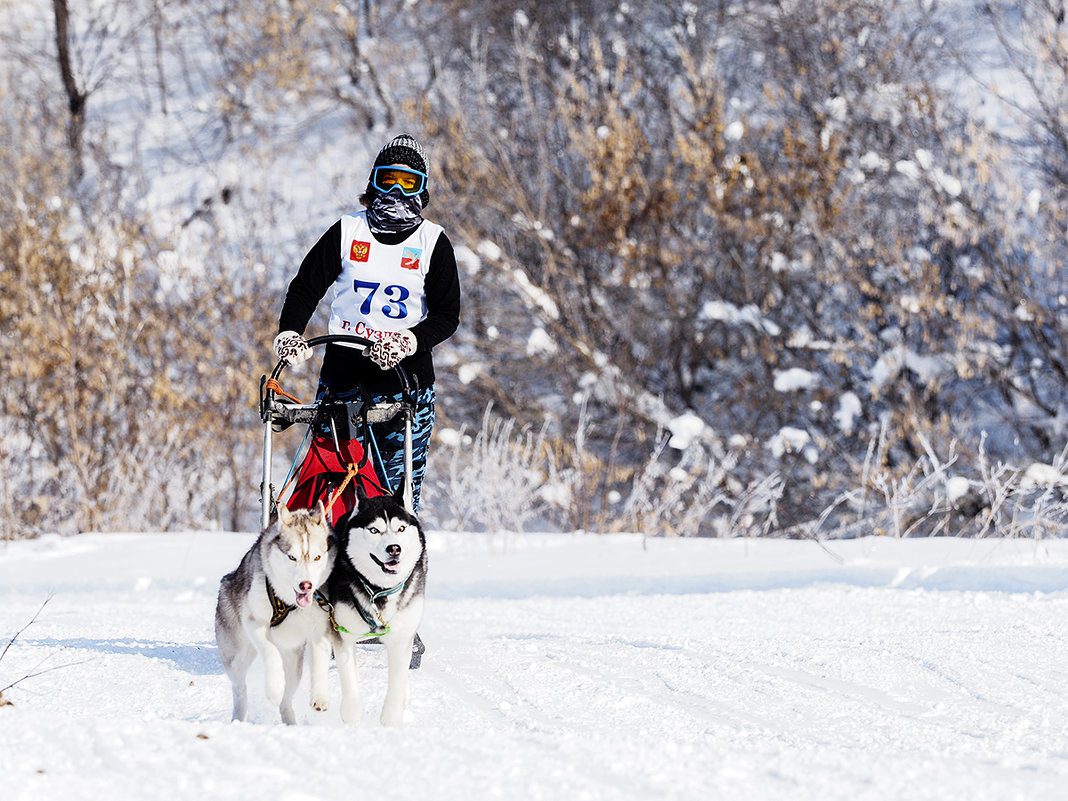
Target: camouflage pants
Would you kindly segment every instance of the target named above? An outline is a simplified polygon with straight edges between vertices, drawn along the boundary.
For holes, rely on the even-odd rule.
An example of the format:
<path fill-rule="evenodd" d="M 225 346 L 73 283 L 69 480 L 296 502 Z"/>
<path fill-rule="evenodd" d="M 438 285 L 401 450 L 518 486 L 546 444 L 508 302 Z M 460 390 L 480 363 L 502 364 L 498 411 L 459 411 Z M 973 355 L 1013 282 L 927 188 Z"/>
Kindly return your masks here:
<path fill-rule="evenodd" d="M 371 441 L 362 443 L 370 458 L 385 489 L 392 492 L 403 486 L 404 476 L 404 421 L 401 415 L 392 420 L 370 426 Z M 414 510 L 418 511 L 419 507 L 421 484 L 425 471 L 431 435 L 435 419 L 435 389 L 431 386 L 417 392 L 415 396 L 415 417 L 412 424 L 412 473 Z M 373 405 L 403 401 L 403 393 L 371 393 Z M 343 401 L 360 398 L 358 390 L 348 392 L 331 393 L 331 399 Z M 326 394 L 327 388 L 320 384 L 319 398 Z"/>
<path fill-rule="evenodd" d="M 432 386 L 417 392 L 415 416 L 412 426 L 412 439 L 413 465 L 412 472 L 414 509 L 418 512 L 421 484 L 425 471 L 431 436 L 435 418 L 435 392 Z M 383 473 L 382 479 L 387 483 L 386 489 L 393 491 L 404 485 L 404 432 L 403 423 L 398 417 L 399 431 L 396 424 L 387 423 L 371 427 L 378 453 L 372 453 L 376 469 Z M 401 401 L 402 394 L 392 395 L 373 395 L 374 403 Z"/>

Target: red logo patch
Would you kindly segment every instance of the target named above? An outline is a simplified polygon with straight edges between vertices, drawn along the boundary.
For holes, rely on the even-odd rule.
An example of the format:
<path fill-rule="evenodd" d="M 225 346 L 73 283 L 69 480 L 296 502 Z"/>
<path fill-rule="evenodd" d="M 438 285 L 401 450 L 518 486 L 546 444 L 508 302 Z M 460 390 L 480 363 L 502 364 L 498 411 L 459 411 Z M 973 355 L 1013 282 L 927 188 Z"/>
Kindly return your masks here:
<path fill-rule="evenodd" d="M 350 260 L 356 262 L 368 262 L 370 244 L 369 242 L 353 241 L 350 254 Z"/>
<path fill-rule="evenodd" d="M 405 269 L 416 270 L 420 270 L 420 261 L 422 250 L 420 249 L 405 247 L 402 252 L 401 267 Z"/>

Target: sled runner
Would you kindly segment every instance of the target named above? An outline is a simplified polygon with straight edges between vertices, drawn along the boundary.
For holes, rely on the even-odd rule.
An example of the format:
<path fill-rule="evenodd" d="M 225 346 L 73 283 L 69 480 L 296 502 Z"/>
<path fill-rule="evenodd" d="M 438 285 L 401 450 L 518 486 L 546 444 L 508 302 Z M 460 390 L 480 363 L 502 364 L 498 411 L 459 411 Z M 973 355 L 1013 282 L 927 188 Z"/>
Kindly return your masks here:
<path fill-rule="evenodd" d="M 392 493 L 396 488 L 385 487 L 376 462 L 377 448 L 370 425 L 388 422 L 400 416 L 403 422 L 404 440 L 404 505 L 411 512 L 413 505 L 412 462 L 412 425 L 415 414 L 415 391 L 403 366 L 394 367 L 402 387 L 402 402 L 372 404 L 370 393 L 361 390 L 356 400 L 339 400 L 326 396 L 305 404 L 283 391 L 279 380 L 287 364 L 280 359 L 269 377 L 265 375 L 260 379 L 260 413 L 264 426 L 261 491 L 261 529 L 266 528 L 287 490 L 286 508 L 309 508 L 321 499 L 331 522 L 350 512 L 356 506 L 356 481 L 369 497 Z M 291 427 L 304 427 L 305 437 L 281 490 L 277 490 L 272 481 L 273 434 Z M 307 340 L 310 347 L 341 343 L 366 350 L 373 343 L 366 338 L 344 334 L 332 334 Z"/>

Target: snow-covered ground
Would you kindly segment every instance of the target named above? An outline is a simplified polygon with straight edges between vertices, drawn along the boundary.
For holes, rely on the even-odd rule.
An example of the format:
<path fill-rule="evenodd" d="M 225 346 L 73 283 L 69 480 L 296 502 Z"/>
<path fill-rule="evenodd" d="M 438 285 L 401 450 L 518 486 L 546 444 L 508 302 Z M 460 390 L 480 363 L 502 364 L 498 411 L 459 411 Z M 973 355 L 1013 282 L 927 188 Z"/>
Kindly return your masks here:
<path fill-rule="evenodd" d="M 285 728 L 254 683 L 250 724 L 230 724 L 230 692 L 213 643 L 212 617 L 218 578 L 234 566 L 253 535 L 226 533 L 92 535 L 0 544 L 0 648 L 55 594 L 0 660 L 0 688 L 30 673 L 55 668 L 4 691 L 0 717 L 0 796 L 6 801 L 247 798 L 293 801 L 316 798 L 575 799 L 1054 799 L 1068 796 L 1068 541 L 864 540 L 826 543 L 748 540 L 647 540 L 626 536 L 484 536 L 432 532 L 431 595 L 422 632 L 429 651 L 414 678 L 410 720 L 403 730 L 384 730 L 376 722 L 385 682 L 383 649 L 367 645 L 362 676 L 370 704 L 363 729 L 342 728 L 336 709 L 313 714 L 302 686 L 301 725 Z"/>

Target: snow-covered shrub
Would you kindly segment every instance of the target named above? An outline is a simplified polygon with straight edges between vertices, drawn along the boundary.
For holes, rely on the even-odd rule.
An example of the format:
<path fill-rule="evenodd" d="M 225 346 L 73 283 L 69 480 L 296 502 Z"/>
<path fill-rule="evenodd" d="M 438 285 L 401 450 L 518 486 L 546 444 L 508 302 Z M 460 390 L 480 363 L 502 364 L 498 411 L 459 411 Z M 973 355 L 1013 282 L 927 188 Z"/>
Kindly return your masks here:
<path fill-rule="evenodd" d="M 936 536 L 991 537 L 1033 537 L 1063 536 L 1068 529 L 1068 445 L 1051 464 L 1033 463 L 1023 470 L 1000 461 L 992 464 L 984 449 L 984 436 L 976 446 L 975 465 L 962 463 L 957 452 L 959 443 L 952 443 L 943 457 L 928 440 L 922 441 L 923 455 L 905 470 L 889 470 L 884 460 L 888 451 L 884 428 L 880 437 L 872 441 L 855 490 L 844 494 L 811 524 L 797 528 L 796 535 L 829 538 L 881 535 L 897 537 Z"/>
<path fill-rule="evenodd" d="M 426 501 L 422 503 L 429 521 L 462 531 L 522 532 L 549 507 L 569 501 L 569 493 L 556 476 L 553 455 L 546 442 L 544 432 L 535 432 L 528 427 L 517 428 L 515 419 L 502 419 L 493 415 L 492 407 L 486 407 L 479 430 L 472 436 L 464 428 L 439 432 L 430 456 L 431 461 L 425 481 Z"/>
<path fill-rule="evenodd" d="M 621 528 L 650 535 L 715 536 L 763 536 L 778 530 L 777 511 L 783 488 L 778 473 L 744 486 L 730 476 L 739 459 L 733 452 L 718 460 L 712 448 L 705 443 L 693 442 L 678 454 L 678 461 L 673 465 L 664 461 L 666 439 L 650 456 L 645 466 L 637 475 L 623 509 Z"/>

